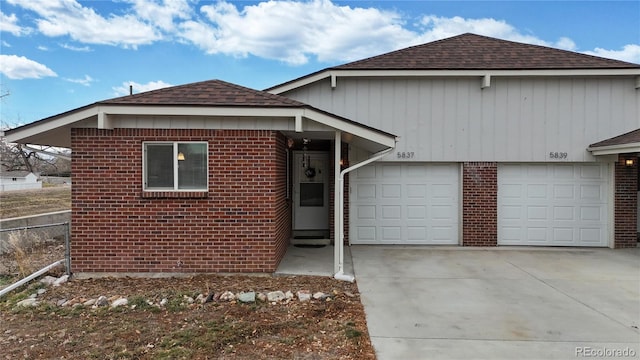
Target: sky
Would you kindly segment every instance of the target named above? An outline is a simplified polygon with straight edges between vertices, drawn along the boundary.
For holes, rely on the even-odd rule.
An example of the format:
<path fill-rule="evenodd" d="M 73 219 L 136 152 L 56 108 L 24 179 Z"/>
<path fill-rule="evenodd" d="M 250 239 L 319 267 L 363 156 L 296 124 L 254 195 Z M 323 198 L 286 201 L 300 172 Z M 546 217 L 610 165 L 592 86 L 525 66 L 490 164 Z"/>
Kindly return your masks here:
<path fill-rule="evenodd" d="M 340 1 L 322 0 L 295 1 L 285 0 L 253 1 L 141 0 L 0 0 L 0 128 L 15 127 L 103 100 L 128 94 L 130 84 L 136 93 L 169 86 L 213 79 L 218 79 L 261 90 L 325 68 L 403 48 L 469 32 L 508 40 L 541 45 L 636 63 L 640 63 L 640 0 L 612 1 Z"/>

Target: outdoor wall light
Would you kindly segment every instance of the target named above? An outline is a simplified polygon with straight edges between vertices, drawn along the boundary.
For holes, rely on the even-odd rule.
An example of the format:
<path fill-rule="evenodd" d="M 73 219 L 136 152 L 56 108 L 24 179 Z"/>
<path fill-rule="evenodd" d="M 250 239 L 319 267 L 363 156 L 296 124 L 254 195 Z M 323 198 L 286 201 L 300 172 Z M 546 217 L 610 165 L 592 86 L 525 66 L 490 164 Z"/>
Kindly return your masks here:
<path fill-rule="evenodd" d="M 625 164 L 628 168 L 629 167 L 633 166 L 635 162 L 634 159 L 625 159 Z"/>
<path fill-rule="evenodd" d="M 184 153 L 180 152 L 179 152 L 177 156 L 177 158 L 180 162 L 181 161 L 185 160 L 185 157 Z"/>

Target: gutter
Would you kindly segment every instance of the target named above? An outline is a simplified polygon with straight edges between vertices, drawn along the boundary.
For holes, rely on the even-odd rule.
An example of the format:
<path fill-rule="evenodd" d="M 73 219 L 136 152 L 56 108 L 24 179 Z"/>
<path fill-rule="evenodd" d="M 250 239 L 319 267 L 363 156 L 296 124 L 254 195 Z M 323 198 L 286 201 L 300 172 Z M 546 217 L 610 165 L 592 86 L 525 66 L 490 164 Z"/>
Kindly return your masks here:
<path fill-rule="evenodd" d="M 369 159 L 365 160 L 345 169 L 340 172 L 338 191 L 338 205 L 336 206 L 338 213 L 338 234 L 335 235 L 340 240 L 336 241 L 335 249 L 337 262 L 334 269 L 336 272 L 334 276 L 335 279 L 344 281 L 353 282 L 355 279 L 354 275 L 349 275 L 344 273 L 344 193 L 343 189 L 344 183 L 344 178 L 345 174 L 376 161 L 387 155 L 395 149 L 395 146 L 376 153 L 372 155 Z"/>

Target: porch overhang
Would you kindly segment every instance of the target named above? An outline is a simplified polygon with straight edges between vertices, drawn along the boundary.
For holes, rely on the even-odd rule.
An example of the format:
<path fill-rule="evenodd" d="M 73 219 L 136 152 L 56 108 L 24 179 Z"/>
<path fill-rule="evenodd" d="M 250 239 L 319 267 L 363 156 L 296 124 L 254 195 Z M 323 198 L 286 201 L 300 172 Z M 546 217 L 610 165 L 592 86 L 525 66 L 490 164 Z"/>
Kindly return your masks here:
<path fill-rule="evenodd" d="M 622 154 L 640 153 L 640 129 L 638 129 L 595 143 L 590 145 L 587 149 L 589 151 L 595 156 Z"/>
<path fill-rule="evenodd" d="M 236 129 L 259 130 L 277 130 L 291 135 L 307 133 L 306 137 L 314 133 L 318 136 L 332 139 L 335 130 L 343 132 L 345 141 L 352 143 L 373 152 L 395 146 L 396 136 L 314 108 L 310 106 L 290 107 L 220 106 L 122 105 L 113 105 L 93 104 L 31 123 L 5 132 L 6 142 L 71 148 L 71 128 L 95 128 L 102 129 L 151 127 L 156 128 L 180 128 L 191 129 L 197 126 L 206 128 L 227 127 Z M 162 121 L 139 122 L 141 118 L 171 119 L 169 127 Z M 238 119 L 250 119 L 255 121 L 248 122 L 236 121 Z M 230 119 L 226 123 L 219 119 Z M 206 120 L 215 120 L 208 124 Z M 201 119 L 196 122 L 191 119 Z M 264 119 L 264 124 L 259 122 Z"/>

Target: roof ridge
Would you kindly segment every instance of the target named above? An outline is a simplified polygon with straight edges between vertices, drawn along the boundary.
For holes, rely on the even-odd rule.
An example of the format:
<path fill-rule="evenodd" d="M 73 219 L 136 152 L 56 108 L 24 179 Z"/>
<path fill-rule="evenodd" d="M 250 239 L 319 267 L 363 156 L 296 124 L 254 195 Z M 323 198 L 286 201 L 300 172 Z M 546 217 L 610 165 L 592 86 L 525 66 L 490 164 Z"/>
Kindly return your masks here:
<path fill-rule="evenodd" d="M 582 53 L 574 51 L 556 48 L 549 46 L 496 38 L 472 33 L 464 33 L 459 35 L 407 47 L 325 69 L 325 70 L 392 69 L 517 69 L 587 69 L 640 68 L 639 64 Z"/>
<path fill-rule="evenodd" d="M 136 94 L 103 100 L 96 103 L 98 105 L 181 105 L 206 106 L 254 106 L 277 107 L 302 107 L 306 104 L 286 97 L 216 79 L 202 81 L 172 86 L 143 92 Z"/>

